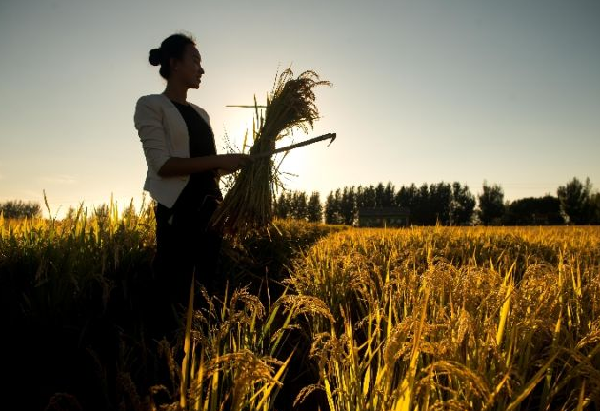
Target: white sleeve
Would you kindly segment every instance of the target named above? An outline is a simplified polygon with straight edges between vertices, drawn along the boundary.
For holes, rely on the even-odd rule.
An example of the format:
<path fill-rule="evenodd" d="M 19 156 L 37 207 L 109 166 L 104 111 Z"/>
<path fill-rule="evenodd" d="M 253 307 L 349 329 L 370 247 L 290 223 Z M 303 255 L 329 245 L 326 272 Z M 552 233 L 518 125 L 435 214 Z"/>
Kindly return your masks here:
<path fill-rule="evenodd" d="M 170 157 L 167 145 L 166 134 L 162 121 L 161 113 L 146 100 L 144 96 L 137 99 L 134 116 L 134 123 L 135 127 L 138 131 L 139 138 L 142 143 L 148 167 L 157 174 L 160 169 Z"/>

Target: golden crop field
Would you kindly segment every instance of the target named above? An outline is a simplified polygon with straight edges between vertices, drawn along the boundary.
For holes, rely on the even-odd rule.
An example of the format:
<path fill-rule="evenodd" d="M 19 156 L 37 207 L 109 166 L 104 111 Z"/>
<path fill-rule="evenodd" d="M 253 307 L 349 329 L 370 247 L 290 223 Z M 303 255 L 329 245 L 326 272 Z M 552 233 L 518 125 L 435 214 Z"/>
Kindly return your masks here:
<path fill-rule="evenodd" d="M 232 287 L 222 300 L 207 296 L 208 308 L 188 313 L 187 332 L 179 343 L 186 354 L 181 362 L 170 362 L 174 374 L 171 409 L 217 410 L 223 408 L 235 410 L 315 409 L 330 410 L 548 410 L 595 409 L 600 403 L 600 231 L 599 227 L 466 227 L 352 228 L 276 220 L 278 230 L 257 233 L 240 244 L 226 244 L 224 270 L 254 273 L 254 281 L 266 270 L 280 292 L 267 295 L 260 287 Z M 15 351 L 23 361 L 18 376 L 34 382 L 53 378 L 64 341 L 78 341 L 64 353 L 103 351 L 91 324 L 97 319 L 118 322 L 120 351 L 114 375 L 101 356 L 90 355 L 113 405 L 129 410 L 153 409 L 142 382 L 147 358 L 171 352 L 168 344 L 159 346 L 160 352 L 147 352 L 142 328 L 137 326 L 137 288 L 153 254 L 153 222 L 151 213 L 121 218 L 111 212 L 106 220 L 36 221 L 0 221 L 0 273 L 3 309 L 10 325 L 25 323 L 13 333 Z M 51 331 L 48 335 L 65 335 L 54 344 L 50 338 L 36 340 L 30 335 L 37 326 Z M 298 387 L 295 373 L 300 369 L 313 369 L 315 378 Z M 65 367 L 71 374 L 78 369 Z"/>
<path fill-rule="evenodd" d="M 328 236 L 308 250 L 304 258 L 298 261 L 288 282 L 298 294 L 316 297 L 323 301 L 336 321 L 321 318 L 313 322 L 311 352 L 318 361 L 323 389 L 327 392 L 330 410 L 487 409 L 584 409 L 598 404 L 600 368 L 600 233 L 599 227 L 438 227 L 399 229 L 353 229 Z"/>

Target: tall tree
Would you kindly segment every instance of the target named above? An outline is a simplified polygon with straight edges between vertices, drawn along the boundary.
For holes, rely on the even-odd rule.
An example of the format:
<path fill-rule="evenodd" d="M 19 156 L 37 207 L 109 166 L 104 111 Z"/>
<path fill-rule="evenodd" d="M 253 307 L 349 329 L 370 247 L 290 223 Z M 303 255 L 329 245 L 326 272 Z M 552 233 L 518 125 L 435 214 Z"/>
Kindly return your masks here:
<path fill-rule="evenodd" d="M 375 207 L 377 204 L 377 199 L 375 186 L 371 185 L 369 186 L 364 188 L 363 195 L 363 205 L 367 207 Z"/>
<path fill-rule="evenodd" d="M 583 184 L 575 177 L 564 186 L 560 186 L 557 190 L 557 195 L 563 211 L 566 215 L 570 223 L 575 224 L 584 224 L 588 222 L 591 216 L 590 200 L 591 190 L 591 185 L 589 177 L 586 179 L 586 183 Z"/>
<path fill-rule="evenodd" d="M 429 190 L 430 199 L 429 200 L 432 216 L 435 220 L 435 223 L 446 225 L 450 224 L 451 189 L 450 184 L 442 182 L 435 184 L 431 184 Z"/>
<path fill-rule="evenodd" d="M 279 218 L 284 219 L 288 218 L 290 213 L 290 206 L 287 191 L 282 191 L 276 201 L 274 205 L 274 212 L 275 216 Z"/>
<path fill-rule="evenodd" d="M 382 195 L 382 206 L 392 206 L 396 205 L 395 200 L 395 189 L 394 185 L 390 182 L 388 182 L 386 186 L 384 188 Z"/>
<path fill-rule="evenodd" d="M 335 191 L 335 193 L 331 192 L 327 199 L 326 208 L 326 220 L 327 224 L 344 224 L 344 221 L 342 211 L 342 192 L 338 187 Z"/>
<path fill-rule="evenodd" d="M 348 225 L 352 225 L 354 221 L 355 217 L 356 210 L 354 190 L 354 187 L 344 187 L 342 194 L 340 211 L 342 216 L 342 223 Z"/>
<path fill-rule="evenodd" d="M 313 191 L 310 196 L 308 203 L 308 208 L 307 213 L 308 221 L 321 223 L 323 216 L 323 208 L 320 201 L 320 195 L 318 191 Z"/>
<path fill-rule="evenodd" d="M 359 208 L 368 206 L 367 198 L 366 193 L 366 189 L 367 188 L 360 185 L 356 188 L 355 195 L 355 202 L 357 209 Z"/>
<path fill-rule="evenodd" d="M 590 204 L 591 212 L 590 224 L 600 224 L 600 192 L 595 192 L 597 193 L 591 194 L 589 204 Z"/>
<path fill-rule="evenodd" d="M 325 213 L 325 223 L 328 224 L 337 224 L 334 222 L 335 216 L 335 199 L 333 193 L 333 191 L 330 191 L 327 197 L 325 204 L 324 215 Z"/>
<path fill-rule="evenodd" d="M 414 204 L 414 213 L 410 214 L 414 216 L 414 223 L 424 225 L 434 225 L 436 220 L 435 219 L 435 215 L 432 211 L 430 200 L 429 184 L 423 183 L 418 189 L 416 198 Z"/>
<path fill-rule="evenodd" d="M 395 203 L 400 206 L 407 207 L 412 212 L 417 203 L 418 197 L 418 189 L 414 183 L 409 186 L 402 186 L 396 194 Z"/>
<path fill-rule="evenodd" d="M 560 205 L 558 198 L 549 195 L 539 198 L 528 197 L 516 200 L 510 203 L 506 209 L 506 213 L 504 219 L 505 224 L 516 225 L 543 225 L 553 224 L 551 225 L 563 224 L 564 220 L 561 214 Z"/>
<path fill-rule="evenodd" d="M 502 187 L 499 185 L 495 185 L 489 186 L 486 181 L 484 181 L 483 188 L 483 193 L 478 196 L 479 204 L 478 216 L 481 222 L 486 225 L 495 224 L 500 224 L 505 210 L 504 201 L 504 193 Z"/>
<path fill-rule="evenodd" d="M 304 191 L 294 191 L 292 195 L 291 206 L 291 214 L 292 218 L 299 220 L 308 220 L 308 205 L 307 196 Z"/>
<path fill-rule="evenodd" d="M 384 198 L 385 186 L 380 182 L 375 188 L 375 207 L 381 207 L 383 204 Z"/>
<path fill-rule="evenodd" d="M 476 202 L 475 198 L 469 189 L 468 185 L 463 186 L 458 182 L 454 182 L 452 185 L 452 195 L 450 217 L 452 225 L 465 225 L 470 223 L 472 219 Z"/>

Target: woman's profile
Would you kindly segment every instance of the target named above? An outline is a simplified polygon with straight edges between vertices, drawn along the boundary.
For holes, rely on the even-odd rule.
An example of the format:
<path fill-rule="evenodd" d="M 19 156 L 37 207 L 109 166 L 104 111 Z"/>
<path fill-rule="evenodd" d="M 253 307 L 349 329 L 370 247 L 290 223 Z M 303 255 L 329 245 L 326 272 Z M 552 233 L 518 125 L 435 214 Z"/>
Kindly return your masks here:
<path fill-rule="evenodd" d="M 221 235 L 210 227 L 208 223 L 212 214 L 223 197 L 219 187 L 219 179 L 222 175 L 233 172 L 252 161 L 251 155 L 239 153 L 229 154 L 217 154 L 209 116 L 206 110 L 187 100 L 187 91 L 191 88 L 199 89 L 204 73 L 201 56 L 192 37 L 181 33 L 175 33 L 163 40 L 159 48 L 149 50 L 149 63 L 154 66 L 160 66 L 159 73 L 167 82 L 165 90 L 161 93 L 144 95 L 137 100 L 135 108 L 134 124 L 142 144 L 147 166 L 147 172 L 144 187 L 154 201 L 153 206 L 156 222 L 156 252 L 152 265 L 154 276 L 154 290 L 148 324 L 151 337 L 158 339 L 173 337 L 178 324 L 181 305 L 187 305 L 192 276 L 206 287 L 210 294 L 218 291 L 217 287 L 221 282 L 218 277 L 217 266 L 221 244 Z"/>

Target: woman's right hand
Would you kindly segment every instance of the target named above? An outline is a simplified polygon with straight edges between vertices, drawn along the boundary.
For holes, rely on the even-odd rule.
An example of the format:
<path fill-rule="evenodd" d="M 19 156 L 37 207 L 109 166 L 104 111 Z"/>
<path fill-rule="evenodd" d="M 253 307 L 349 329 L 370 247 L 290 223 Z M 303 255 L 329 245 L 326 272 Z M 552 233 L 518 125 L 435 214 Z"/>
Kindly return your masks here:
<path fill-rule="evenodd" d="M 254 157 L 248 154 L 238 153 L 232 153 L 230 154 L 224 154 L 218 155 L 219 159 L 219 168 L 224 169 L 226 172 L 231 173 L 249 164 L 254 161 Z"/>

